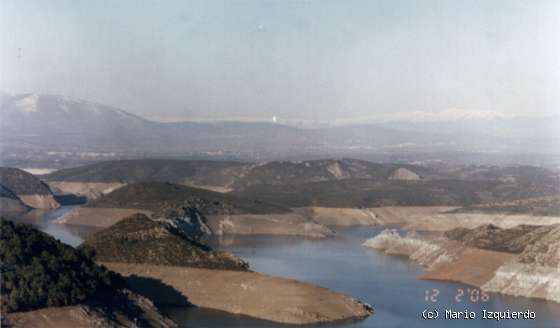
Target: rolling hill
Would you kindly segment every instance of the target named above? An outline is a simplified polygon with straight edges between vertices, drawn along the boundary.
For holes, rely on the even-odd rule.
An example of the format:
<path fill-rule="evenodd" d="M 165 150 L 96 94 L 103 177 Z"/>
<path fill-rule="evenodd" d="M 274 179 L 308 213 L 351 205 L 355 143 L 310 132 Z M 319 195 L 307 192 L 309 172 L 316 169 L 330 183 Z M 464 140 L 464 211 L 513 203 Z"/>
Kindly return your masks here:
<path fill-rule="evenodd" d="M 302 161 L 276 161 L 260 163 L 248 163 L 221 161 L 147 159 L 110 161 L 72 168 L 62 169 L 46 175 L 42 177 L 49 181 L 83 182 L 124 183 L 163 181 L 227 190 L 240 189 L 255 185 L 266 184 L 270 185 L 291 184 L 352 179 L 370 179 L 385 180 L 391 177 L 395 178 L 394 173 L 405 169 L 420 178 L 433 178 L 442 177 L 432 169 L 426 167 L 404 164 L 383 164 L 354 159 L 343 158 Z"/>
<path fill-rule="evenodd" d="M 152 211 L 156 211 L 165 207 L 181 205 L 187 207 L 194 206 L 206 215 L 215 214 L 253 214 L 286 213 L 291 211 L 287 208 L 270 203 L 244 198 L 238 196 L 227 194 L 165 182 L 145 182 L 127 185 L 99 198 L 87 205 L 87 207 L 100 208 L 132 208 Z"/>
<path fill-rule="evenodd" d="M 224 161 L 209 161 L 197 160 L 193 161 L 157 159 L 143 159 L 139 160 L 131 160 L 109 161 L 83 166 L 59 170 L 44 176 L 45 179 L 52 181 L 95 182 L 113 182 L 128 183 L 158 181 L 165 182 L 165 181 L 188 184 L 201 185 L 227 186 L 249 166 L 245 163 Z"/>
<path fill-rule="evenodd" d="M 95 260 L 103 262 L 142 263 L 159 265 L 182 266 L 215 269 L 244 271 L 248 269 L 248 264 L 236 256 L 223 252 L 217 252 L 208 247 L 188 239 L 181 233 L 165 223 L 155 221 L 142 214 L 137 214 L 126 218 L 109 227 L 94 234 L 84 242 L 83 247 L 95 249 Z"/>

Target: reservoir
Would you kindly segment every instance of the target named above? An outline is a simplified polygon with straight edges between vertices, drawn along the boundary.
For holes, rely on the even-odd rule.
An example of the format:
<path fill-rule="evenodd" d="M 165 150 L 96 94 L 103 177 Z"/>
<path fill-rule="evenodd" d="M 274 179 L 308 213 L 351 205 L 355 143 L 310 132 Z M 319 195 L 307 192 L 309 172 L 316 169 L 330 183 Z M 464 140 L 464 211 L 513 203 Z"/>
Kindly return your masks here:
<path fill-rule="evenodd" d="M 459 288 L 465 292 L 476 289 L 462 284 L 434 281 L 419 280 L 423 273 L 421 267 L 403 258 L 385 255 L 381 252 L 361 246 L 363 242 L 381 232 L 383 228 L 361 228 L 339 229 L 335 238 L 315 240 L 292 237 L 266 236 L 226 236 L 212 242 L 215 248 L 234 253 L 249 261 L 252 270 L 272 275 L 291 278 L 319 285 L 359 299 L 372 305 L 375 310 L 374 315 L 363 321 L 323 325 L 317 327 L 363 328 L 368 327 L 406 328 L 415 327 L 485 327 L 492 328 L 499 327 L 556 328 L 560 327 L 560 304 L 545 301 L 491 294 L 488 302 L 482 302 L 473 291 L 475 303 L 464 297 L 459 297 L 460 303 L 455 299 Z M 291 327 L 208 310 L 167 308 L 167 312 L 178 322 L 184 326 L 204 328 L 233 327 Z M 426 308 L 438 310 L 441 317 L 445 315 L 445 310 L 472 311 L 477 314 L 477 319 L 443 320 L 425 320 L 420 316 Z M 482 320 L 482 310 L 491 311 L 535 311 L 535 320 Z M 426 301 L 426 290 L 431 298 L 434 289 L 438 290 L 437 302 Z"/>
<path fill-rule="evenodd" d="M 346 328 L 381 327 L 394 328 L 407 327 L 515 327 L 560 328 L 560 304 L 540 300 L 491 294 L 489 300 L 483 301 L 476 293 L 475 288 L 460 284 L 419 279 L 423 273 L 421 267 L 403 258 L 385 255 L 381 252 L 360 245 L 366 240 L 381 232 L 384 228 L 361 227 L 338 229 L 336 237 L 324 239 L 306 239 L 295 237 L 273 236 L 225 236 L 211 241 L 212 246 L 218 249 L 231 252 L 250 262 L 251 270 L 276 276 L 290 278 L 319 285 L 356 298 L 373 305 L 375 314 L 364 321 L 324 325 L 318 327 L 342 327 Z M 163 311 L 182 326 L 198 328 L 294 327 L 211 310 L 179 307 L 162 307 Z M 53 223 L 53 220 L 76 207 L 65 206 L 53 211 L 23 219 L 64 242 L 76 246 L 90 230 Z M 533 311 L 536 319 L 499 320 L 481 320 L 483 311 Z M 443 319 L 446 310 L 474 312 L 476 319 Z M 428 320 L 422 319 L 422 312 L 427 309 L 439 311 L 439 319 Z M 469 296 L 458 297 L 459 289 L 466 295 L 474 295 L 471 300 Z"/>

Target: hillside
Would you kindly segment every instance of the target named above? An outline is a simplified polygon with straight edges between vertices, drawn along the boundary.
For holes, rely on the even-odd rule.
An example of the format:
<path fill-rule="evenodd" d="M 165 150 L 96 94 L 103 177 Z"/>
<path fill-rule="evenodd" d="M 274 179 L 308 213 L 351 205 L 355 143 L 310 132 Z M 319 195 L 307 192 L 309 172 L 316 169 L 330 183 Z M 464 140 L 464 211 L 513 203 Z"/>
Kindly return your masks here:
<path fill-rule="evenodd" d="M 197 243 L 187 238 L 181 233 L 172 227 L 164 223 L 155 221 L 142 214 L 137 214 L 126 218 L 111 226 L 94 234 L 84 242 L 82 247 L 95 249 L 95 257 L 97 261 L 106 262 L 135 263 L 176 266 L 183 266 L 212 269 L 233 270 L 248 270 L 248 264 L 237 257 L 227 253 L 214 251 L 208 247 Z"/>
<path fill-rule="evenodd" d="M 249 186 L 263 184 L 275 185 L 280 184 L 295 184 L 324 181 L 332 181 L 350 179 L 375 179 L 384 180 L 395 176 L 396 172 L 406 172 L 410 175 L 425 177 L 433 177 L 438 176 L 436 172 L 426 167 L 403 164 L 381 164 L 360 160 L 343 158 L 303 161 L 272 161 L 258 164 L 222 161 L 199 161 L 152 159 L 109 161 L 79 167 L 64 169 L 43 176 L 47 181 L 125 183 L 156 181 L 171 182 L 199 186 L 209 186 L 233 189 L 242 189 Z"/>
<path fill-rule="evenodd" d="M 491 278 L 479 286 L 489 292 L 503 293 L 511 295 L 540 298 L 560 302 L 560 296 L 558 284 L 560 277 L 560 224 L 554 224 L 546 226 L 532 226 L 522 225 L 507 229 L 501 229 L 494 226 L 482 226 L 472 229 L 457 229 L 447 232 L 446 236 L 459 242 L 476 252 L 491 252 L 495 254 L 500 254 L 501 258 L 513 257 L 501 263 L 492 273 Z M 489 263 L 500 263 L 500 260 L 487 261 L 482 266 L 478 255 L 466 268 L 465 272 L 473 272 L 473 262 L 480 268 L 488 267 Z M 456 272 L 457 265 L 453 265 L 450 272 Z"/>
<path fill-rule="evenodd" d="M 1 185 L 0 186 L 0 213 L 4 214 L 5 213 L 16 213 L 25 212 L 31 208 L 26 205 L 10 190 Z"/>
<path fill-rule="evenodd" d="M 510 202 L 526 199 L 553 199 L 540 204 L 541 212 L 553 212 L 556 207 L 554 197 L 560 194 L 560 181 L 555 173 L 545 169 L 534 167 L 467 167 L 450 170 L 443 168 L 438 171 L 403 165 L 382 164 L 377 171 L 378 175 L 371 179 L 366 178 L 333 180 L 303 183 L 283 184 L 278 183 L 254 184 L 232 192 L 233 194 L 279 204 L 288 207 L 317 206 L 338 207 L 364 207 L 394 205 L 411 206 L 455 206 L 472 207 L 476 205 Z"/>
<path fill-rule="evenodd" d="M 556 225 L 546 226 L 542 226 L 520 225 L 506 230 L 490 224 L 477 227 L 474 229 L 458 228 L 445 232 L 445 237 L 462 242 L 464 245 L 477 248 L 503 252 L 514 253 L 518 254 L 523 252 L 529 246 L 533 245 L 557 227 Z"/>
<path fill-rule="evenodd" d="M 254 166 L 241 177 L 237 179 L 233 185 L 234 189 L 238 190 L 257 185 L 280 185 L 301 184 L 314 182 L 348 180 L 349 179 L 361 179 L 384 180 L 389 179 L 396 171 L 405 169 L 425 177 L 428 176 L 432 177 L 437 175 L 434 171 L 428 168 L 418 166 L 403 164 L 383 164 L 354 159 L 344 158 L 342 159 L 331 159 L 291 162 L 287 161 L 280 161 L 270 162 Z"/>
<path fill-rule="evenodd" d="M 556 268 L 557 271 L 560 271 L 560 225 L 551 226 L 546 233 L 543 233 L 541 237 L 536 241 L 528 245 L 520 255 L 519 260 L 522 263 L 531 265 L 548 266 L 546 267 Z"/>
<path fill-rule="evenodd" d="M 460 208 L 453 211 L 455 213 L 476 213 L 499 214 L 509 214 L 513 215 L 518 214 L 529 214 L 535 216 L 560 216 L 560 196 L 549 196 L 551 197 L 546 197 L 522 199 L 504 202 L 498 202 L 478 205 Z"/>
<path fill-rule="evenodd" d="M 465 207 L 464 211 L 476 211 L 479 204 L 494 204 L 532 198 L 542 198 L 560 194 L 560 180 L 555 173 L 542 168 L 523 166 L 513 167 L 471 166 L 435 169 L 416 165 L 376 163 L 360 160 L 343 158 L 292 162 L 288 161 L 276 161 L 257 164 L 229 162 L 164 160 L 134 160 L 103 162 L 96 164 L 57 171 L 44 177 L 60 187 L 67 186 L 69 192 L 91 188 L 107 188 L 109 183 L 113 188 L 126 183 L 157 181 L 168 181 L 212 190 L 229 191 L 227 195 L 207 194 L 195 197 L 206 199 L 217 199 L 222 203 L 233 202 L 242 207 L 247 204 L 246 199 L 254 199 L 271 204 L 279 204 L 285 207 L 323 206 L 332 207 L 368 207 L 392 205 L 413 206 L 443 205 Z M 132 199 L 124 200 L 123 190 L 115 194 L 123 200 L 124 204 L 112 203 L 109 197 L 102 201 L 107 207 L 118 207 L 129 206 L 152 210 L 159 205 L 151 204 L 168 201 L 175 204 L 186 195 L 158 195 L 153 188 L 141 202 Z M 537 209 L 531 212 L 528 208 L 524 213 L 553 214 L 556 206 L 550 203 L 532 206 Z M 265 213 L 253 208 L 254 204 L 231 213 Z M 181 189 L 194 193 L 203 193 L 192 189 Z M 206 213 L 220 214 L 213 208 Z M 238 196 L 243 199 L 224 198 Z M 94 202 L 91 206 L 102 207 Z"/>
<path fill-rule="evenodd" d="M 233 195 L 220 193 L 202 189 L 164 182 L 146 182 L 127 185 L 99 198 L 87 205 L 88 207 L 107 208 L 133 208 L 154 211 L 160 210 L 162 207 L 166 207 L 178 205 L 183 205 L 187 207 L 194 206 L 200 210 L 204 215 L 217 214 L 253 214 L 286 213 L 291 211 L 286 208 L 256 200 L 249 199 Z"/>
<path fill-rule="evenodd" d="M 52 193 L 48 186 L 32 174 L 16 168 L 0 167 L 0 186 L 2 190 L 0 197 L 2 202 L 9 206 L 8 210 L 16 210 L 18 207 L 18 201 L 30 208 L 49 209 L 55 208 L 59 206 L 58 202 L 54 198 Z"/>
<path fill-rule="evenodd" d="M 1 308 L 2 326 L 17 327 L 82 327 L 89 326 L 94 322 L 103 327 L 130 327 L 138 325 L 148 327 L 175 327 L 174 323 L 160 314 L 148 299 L 123 288 L 125 283 L 122 277 L 94 263 L 91 252 L 77 250 L 26 224 L 18 224 L 2 219 L 0 223 L 0 238 L 1 286 Z"/>
<path fill-rule="evenodd" d="M 51 191 L 48 186 L 32 174 L 16 168 L 0 167 L 0 184 L 17 195 L 29 195 L 33 194 L 40 195 L 52 195 Z"/>
<path fill-rule="evenodd" d="M 2 309 L 9 312 L 29 310 L 51 306 L 63 306 L 77 304 L 93 298 L 97 295 L 121 286 L 118 277 L 112 273 L 96 265 L 87 253 L 78 251 L 60 242 L 28 225 L 20 224 L 15 224 L 9 221 L 1 220 L 0 258 L 2 265 Z"/>
<path fill-rule="evenodd" d="M 154 159 L 144 159 L 140 160 L 126 160 L 102 162 L 90 165 L 59 170 L 44 176 L 45 180 L 54 181 L 93 182 L 116 182 L 129 183 L 154 181 L 184 183 L 184 184 L 205 185 L 225 186 L 231 183 L 234 178 L 242 172 L 246 165 L 238 162 L 216 161 L 193 161 Z"/>
<path fill-rule="evenodd" d="M 291 207 L 321 206 L 328 207 L 366 207 L 389 206 L 457 206 L 476 204 L 482 201 L 486 196 L 487 190 L 495 189 L 496 183 L 489 181 L 436 180 L 428 181 L 382 181 L 362 179 L 358 180 L 349 180 L 331 181 L 290 185 L 256 185 L 241 191 L 232 193 L 243 197 L 257 199 L 267 202 L 274 202 L 282 206 Z"/>

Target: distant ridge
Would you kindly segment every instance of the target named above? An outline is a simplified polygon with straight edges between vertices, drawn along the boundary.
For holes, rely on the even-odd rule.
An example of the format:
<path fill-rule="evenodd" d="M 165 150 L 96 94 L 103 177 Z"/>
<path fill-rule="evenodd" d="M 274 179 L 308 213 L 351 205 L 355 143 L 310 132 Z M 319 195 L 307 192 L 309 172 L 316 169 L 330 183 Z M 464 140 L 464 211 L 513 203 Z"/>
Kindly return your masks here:
<path fill-rule="evenodd" d="M 327 156 L 352 157 L 357 155 L 387 153 L 391 154 L 449 152 L 537 152 L 548 153 L 557 151 L 560 141 L 555 132 L 559 118 L 542 118 L 504 117 L 490 112 L 452 111 L 450 115 L 437 114 L 442 120 L 426 120 L 417 122 L 395 121 L 341 125 L 321 125 L 313 128 L 297 127 L 280 123 L 236 121 L 206 122 L 156 122 L 114 107 L 66 96 L 43 94 L 1 94 L 0 140 L 3 144 L 3 150 L 10 162 L 4 165 L 14 166 L 18 163 L 30 163 L 29 159 L 38 160 L 45 156 L 72 162 L 96 161 L 105 158 L 124 158 L 186 156 L 206 158 L 257 160 L 287 158 L 318 158 Z M 449 116 L 457 119 L 444 119 Z"/>
<path fill-rule="evenodd" d="M 207 186 L 222 187 L 228 189 L 242 189 L 249 186 L 261 184 L 275 185 L 282 184 L 298 184 L 312 182 L 329 181 L 351 179 L 373 179 L 384 180 L 390 177 L 395 170 L 402 168 L 410 171 L 419 172 L 423 176 L 432 177 L 437 175 L 433 170 L 419 166 L 400 164 L 383 164 L 348 158 L 304 161 L 274 161 L 262 163 L 247 163 L 224 161 L 191 161 L 154 159 L 111 161 L 73 168 L 59 170 L 43 176 L 47 181 L 106 182 L 116 182 L 127 183 L 157 181 L 165 181 L 196 186 Z"/>
<path fill-rule="evenodd" d="M 165 182 L 142 182 L 127 185 L 99 198 L 87 205 L 88 207 L 109 208 L 130 208 L 157 211 L 163 208 L 181 205 L 188 206 L 196 206 L 199 211 L 206 215 L 213 214 L 259 214 L 282 213 L 290 212 L 290 209 L 270 203 L 266 203 L 259 201 L 228 194 L 220 193 L 192 187 Z"/>

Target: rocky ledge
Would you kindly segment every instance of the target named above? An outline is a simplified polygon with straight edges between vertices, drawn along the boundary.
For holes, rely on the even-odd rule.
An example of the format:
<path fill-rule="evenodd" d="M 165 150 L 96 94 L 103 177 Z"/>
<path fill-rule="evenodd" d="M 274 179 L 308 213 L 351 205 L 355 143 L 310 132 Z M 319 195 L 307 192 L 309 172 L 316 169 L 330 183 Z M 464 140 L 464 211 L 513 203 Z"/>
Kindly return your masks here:
<path fill-rule="evenodd" d="M 397 230 L 388 229 L 365 242 L 364 246 L 380 250 L 390 254 L 406 256 L 426 269 L 425 279 L 446 280 L 464 283 L 478 287 L 486 291 L 511 295 L 545 299 L 560 302 L 560 226 L 553 225 L 544 227 L 526 226 L 504 229 L 493 226 L 484 226 L 474 229 L 457 229 L 447 232 L 445 236 L 431 234 L 427 235 L 411 232 L 402 237 Z"/>

